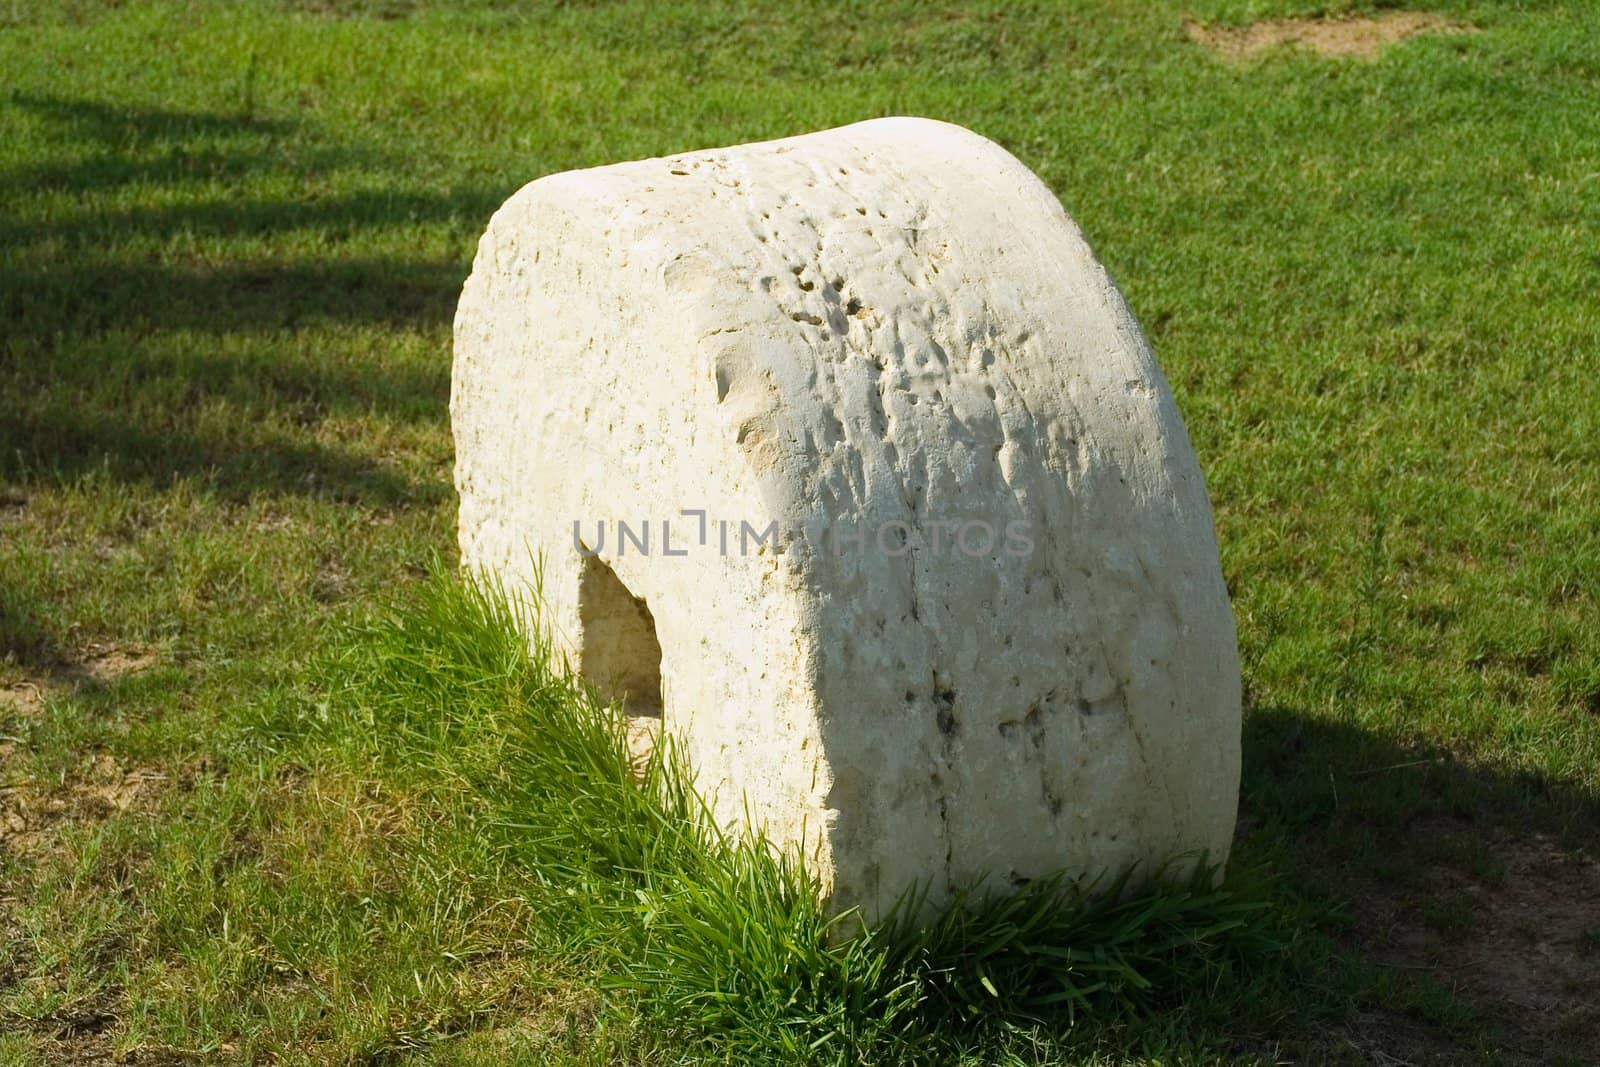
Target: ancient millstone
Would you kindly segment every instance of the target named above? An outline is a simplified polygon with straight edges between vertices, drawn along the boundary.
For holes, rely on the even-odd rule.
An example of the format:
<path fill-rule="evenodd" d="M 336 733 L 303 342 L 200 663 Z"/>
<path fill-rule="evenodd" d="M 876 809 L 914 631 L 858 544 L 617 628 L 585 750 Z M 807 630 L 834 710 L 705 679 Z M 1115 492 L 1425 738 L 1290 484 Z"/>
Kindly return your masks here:
<path fill-rule="evenodd" d="M 523 188 L 497 212 L 482 240 L 456 316 L 452 406 L 463 562 L 526 590 L 542 560 L 543 621 L 584 677 L 680 736 L 711 809 L 729 826 L 756 822 L 777 845 L 802 846 L 837 907 L 860 906 L 870 919 L 919 882 L 934 905 L 978 878 L 999 889 L 1061 868 L 1083 877 L 1202 851 L 1225 858 L 1236 814 L 1241 696 L 1235 635 L 1203 480 L 1169 389 L 1122 297 L 1052 193 L 1015 158 L 982 137 L 941 122 L 896 117 L 800 137 L 547 176 Z"/>

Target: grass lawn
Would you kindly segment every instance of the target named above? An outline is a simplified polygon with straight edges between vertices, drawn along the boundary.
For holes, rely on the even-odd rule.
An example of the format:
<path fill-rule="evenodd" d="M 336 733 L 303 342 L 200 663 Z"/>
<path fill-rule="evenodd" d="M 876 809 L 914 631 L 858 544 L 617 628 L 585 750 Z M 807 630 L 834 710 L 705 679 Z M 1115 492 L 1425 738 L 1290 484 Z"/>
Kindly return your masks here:
<path fill-rule="evenodd" d="M 1248 708 L 1237 869 L 1267 873 L 1263 926 L 1281 948 L 1257 962 L 1186 970 L 1176 987 L 1027 1025 L 934 1027 L 929 1057 L 968 1063 L 1600 1063 L 1600 6 L 1581 0 L 1437 0 L 1428 8 L 1477 30 L 1397 42 L 1372 61 L 1281 49 L 1244 62 L 1218 57 L 1187 37 L 1183 24 L 1370 9 L 1334 0 L 1082 0 L 1029 4 L 544 3 L 491 0 L 0 0 L 0 1062 L 647 1063 L 758 1058 L 753 1037 L 708 1025 L 669 981 L 616 982 L 625 932 L 572 917 L 550 856 L 514 832 L 541 752 L 519 722 L 550 711 L 557 680 L 503 648 L 446 580 L 455 556 L 448 398 L 453 305 L 488 214 L 522 183 L 552 171 L 804 132 L 883 114 L 919 114 L 961 123 L 1006 145 L 1055 189 L 1122 286 L 1170 378 L 1209 482 L 1240 633 Z M 875 1011 L 817 985 L 805 1034 L 829 1040 L 773 1059 L 882 1063 Z"/>

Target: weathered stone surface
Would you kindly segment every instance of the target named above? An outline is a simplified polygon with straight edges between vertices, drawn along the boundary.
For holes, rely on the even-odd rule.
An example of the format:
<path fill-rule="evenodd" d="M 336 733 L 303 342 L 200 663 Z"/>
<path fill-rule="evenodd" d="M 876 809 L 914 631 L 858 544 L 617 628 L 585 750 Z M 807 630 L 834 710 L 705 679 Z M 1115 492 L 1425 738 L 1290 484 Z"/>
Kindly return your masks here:
<path fill-rule="evenodd" d="M 876 914 L 915 880 L 931 883 L 933 900 L 981 876 L 997 887 L 1064 867 L 1085 875 L 1200 849 L 1225 857 L 1234 821 L 1239 767 L 1240 686 L 1235 636 L 1203 481 L 1169 390 L 1121 296 L 1051 192 L 1005 150 L 965 130 L 924 119 L 883 119 L 798 138 L 552 175 L 526 186 L 498 211 L 483 238 L 457 314 L 453 399 L 463 561 L 525 587 L 542 555 L 546 620 L 584 674 L 681 735 L 714 810 L 730 825 L 752 818 L 778 843 L 802 843 L 839 904 Z M 781 541 L 754 541 L 775 520 Z"/>

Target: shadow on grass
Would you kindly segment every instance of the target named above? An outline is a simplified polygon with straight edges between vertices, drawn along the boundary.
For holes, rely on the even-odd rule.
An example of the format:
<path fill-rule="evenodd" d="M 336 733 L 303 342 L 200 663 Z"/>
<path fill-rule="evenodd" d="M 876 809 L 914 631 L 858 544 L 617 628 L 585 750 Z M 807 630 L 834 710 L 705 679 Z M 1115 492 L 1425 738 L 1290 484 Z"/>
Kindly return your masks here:
<path fill-rule="evenodd" d="M 1276 707 L 1256 709 L 1246 716 L 1239 855 L 1267 859 L 1283 883 L 1338 918 L 1332 935 L 1387 978 L 1357 997 L 1357 1016 L 1340 1041 L 1364 1050 L 1378 1062 L 1476 1063 L 1487 1049 L 1510 1056 L 1512 1062 L 1585 1062 L 1582 1050 L 1600 1047 L 1600 1012 L 1592 1003 L 1592 990 L 1600 987 L 1600 913 L 1594 905 L 1600 886 L 1600 793 L 1580 782 L 1467 763 L 1439 745 L 1390 738 L 1358 725 Z"/>
<path fill-rule="evenodd" d="M 29 667 L 57 662 L 62 658 L 61 652 L 44 617 L 44 607 L 30 592 L 0 581 L 0 662 L 7 661 Z"/>
<path fill-rule="evenodd" d="M 8 324 L 0 355 L 15 370 L 0 397 L 0 476 L 66 478 L 100 468 L 120 479 L 160 482 L 199 475 L 232 496 L 264 489 L 386 504 L 439 501 L 449 490 L 434 476 L 413 477 L 312 434 L 315 425 L 332 414 L 416 421 L 443 419 L 448 393 L 448 327 L 476 233 L 506 190 L 424 190 L 404 159 L 360 145 L 328 145 L 300 123 L 15 93 L 6 101 L 41 124 L 40 153 L 58 157 L 0 172 L 0 244 L 13 250 L 0 289 L 0 317 Z M 384 249 L 418 245 L 450 248 L 446 255 L 396 255 Z M 290 190 L 280 198 L 255 192 L 262 186 Z"/>
<path fill-rule="evenodd" d="M 332 259 L 325 263 L 257 263 L 204 266 L 95 263 L 92 258 L 75 266 L 11 273 L 0 310 L 14 329 L 50 348 L 52 338 L 67 343 L 97 333 L 124 331 L 137 341 L 167 330 L 214 333 L 273 332 L 331 323 L 365 323 L 391 327 L 436 326 L 449 322 L 465 271 L 456 265 L 396 262 L 382 258 Z"/>
<path fill-rule="evenodd" d="M 0 443 L 15 434 L 31 451 L 22 454 L 24 465 L 32 459 L 61 479 L 92 470 L 126 483 L 143 483 L 160 486 L 178 478 L 202 478 L 225 498 L 244 499 L 253 491 L 301 494 L 335 502 L 388 506 L 438 503 L 447 497 L 450 489 L 439 481 L 418 479 L 354 453 L 295 436 L 281 429 L 252 427 L 247 432 L 218 428 L 196 429 L 162 426 L 155 420 L 113 421 L 98 413 L 56 407 L 20 418 L 6 433 L 0 433 Z M 23 477 L 38 476 L 25 466 Z"/>
<path fill-rule="evenodd" d="M 1394 739 L 1353 723 L 1337 722 L 1288 708 L 1252 708 L 1245 722 L 1243 799 L 1254 832 L 1272 831 L 1288 839 L 1314 831 L 1378 850 L 1426 831 L 1432 820 L 1455 820 L 1466 824 L 1507 825 L 1557 838 L 1568 848 L 1600 848 L 1600 793 L 1577 782 L 1555 781 L 1535 773 L 1501 770 L 1464 762 L 1448 750 L 1425 742 Z"/>
<path fill-rule="evenodd" d="M 85 192 L 135 181 L 161 183 L 215 171 L 216 164 L 225 166 L 232 176 L 279 165 L 268 148 L 271 137 L 291 135 L 296 128 L 293 123 L 244 115 L 122 105 L 13 90 L 7 102 L 51 123 L 61 134 L 99 146 L 101 150 L 69 163 L 43 162 L 11 170 L 0 177 L 0 191 L 23 194 L 44 187 L 73 192 Z M 238 138 L 253 137 L 253 148 L 224 151 L 194 147 L 206 138 Z M 164 150 L 153 155 L 139 154 L 139 148 L 152 144 Z"/>

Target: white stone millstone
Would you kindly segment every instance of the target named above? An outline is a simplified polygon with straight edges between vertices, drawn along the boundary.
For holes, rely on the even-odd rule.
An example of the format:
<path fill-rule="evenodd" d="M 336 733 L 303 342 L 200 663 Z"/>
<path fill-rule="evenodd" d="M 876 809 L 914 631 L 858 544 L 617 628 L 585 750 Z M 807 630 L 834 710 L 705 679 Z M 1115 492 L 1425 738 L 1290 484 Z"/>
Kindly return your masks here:
<path fill-rule="evenodd" d="M 838 909 L 858 905 L 870 920 L 919 882 L 934 906 L 976 879 L 995 889 L 1060 869 L 1085 877 L 1203 850 L 1222 862 L 1234 827 L 1240 763 L 1240 683 L 1235 634 L 1203 480 L 1170 391 L 1124 300 L 1052 193 L 1008 152 L 963 128 L 898 117 L 782 140 L 551 175 L 522 188 L 492 218 L 456 315 L 452 404 L 463 563 L 527 589 L 542 558 L 543 619 L 579 670 L 680 735 L 711 808 L 727 826 L 758 824 L 776 844 L 802 846 Z"/>

